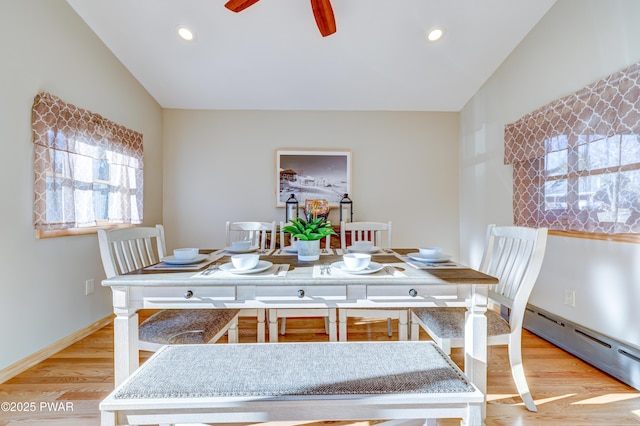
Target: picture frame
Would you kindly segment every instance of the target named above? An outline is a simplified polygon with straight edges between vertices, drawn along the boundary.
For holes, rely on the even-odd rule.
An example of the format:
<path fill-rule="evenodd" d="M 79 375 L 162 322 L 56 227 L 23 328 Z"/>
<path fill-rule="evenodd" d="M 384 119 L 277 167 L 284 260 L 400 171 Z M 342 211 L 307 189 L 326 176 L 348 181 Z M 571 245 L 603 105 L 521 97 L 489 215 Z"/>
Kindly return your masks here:
<path fill-rule="evenodd" d="M 322 199 L 329 201 L 329 207 L 338 207 L 341 200 L 345 193 L 351 194 L 351 150 L 296 149 L 276 149 L 276 207 L 284 207 L 290 195 L 294 194 L 300 205 L 304 207 L 306 199 Z"/>

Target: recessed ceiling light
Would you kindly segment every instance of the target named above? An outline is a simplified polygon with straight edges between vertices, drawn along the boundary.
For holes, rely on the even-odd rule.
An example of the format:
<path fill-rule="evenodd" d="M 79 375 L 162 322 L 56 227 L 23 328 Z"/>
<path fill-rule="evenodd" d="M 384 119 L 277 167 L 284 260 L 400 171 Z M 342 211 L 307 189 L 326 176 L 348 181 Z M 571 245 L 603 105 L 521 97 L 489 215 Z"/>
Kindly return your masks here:
<path fill-rule="evenodd" d="M 189 41 L 193 40 L 194 36 L 194 33 L 188 28 L 184 26 L 180 26 L 177 31 L 179 36 L 184 40 Z"/>
<path fill-rule="evenodd" d="M 441 39 L 444 34 L 444 29 L 440 28 L 435 28 L 428 32 L 427 36 L 427 40 L 431 42 L 434 42 L 440 39 Z"/>

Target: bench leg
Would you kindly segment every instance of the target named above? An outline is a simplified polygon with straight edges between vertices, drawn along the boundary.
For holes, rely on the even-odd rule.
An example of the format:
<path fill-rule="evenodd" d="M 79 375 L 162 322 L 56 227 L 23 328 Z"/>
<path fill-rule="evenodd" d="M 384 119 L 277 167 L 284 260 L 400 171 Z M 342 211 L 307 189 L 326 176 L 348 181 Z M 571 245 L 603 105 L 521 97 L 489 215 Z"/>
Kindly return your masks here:
<path fill-rule="evenodd" d="M 462 426 L 481 426 L 484 424 L 482 419 L 483 415 L 483 405 L 485 404 L 477 405 L 469 404 L 467 408 L 467 420 L 463 419 L 461 423 Z"/>
<path fill-rule="evenodd" d="M 105 410 L 101 411 L 101 426 L 116 426 L 116 417 L 115 412 L 109 411 L 103 411 Z"/>

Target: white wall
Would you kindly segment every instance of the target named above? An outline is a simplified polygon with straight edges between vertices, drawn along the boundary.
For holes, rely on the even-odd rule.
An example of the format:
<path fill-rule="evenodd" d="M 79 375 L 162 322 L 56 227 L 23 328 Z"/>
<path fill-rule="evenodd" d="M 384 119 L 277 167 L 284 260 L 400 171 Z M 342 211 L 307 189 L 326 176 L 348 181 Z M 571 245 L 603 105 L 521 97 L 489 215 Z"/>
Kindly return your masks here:
<path fill-rule="evenodd" d="M 461 258 L 477 266 L 487 223 L 512 224 L 512 169 L 503 164 L 503 126 L 540 107 L 640 60 L 640 2 L 633 0 L 559 0 L 461 112 Z M 530 300 L 532 304 L 599 332 L 640 348 L 640 312 L 637 308 L 640 297 L 640 245 L 558 237 L 551 236 L 549 240 L 542 272 Z M 563 304 L 565 288 L 576 290 L 576 307 L 571 307 Z"/>
<path fill-rule="evenodd" d="M 448 253 L 458 255 L 459 204 L 458 181 L 458 113 L 273 111 L 206 111 L 164 110 L 164 222 L 167 229 L 167 248 L 182 246 L 219 247 L 224 245 L 224 225 L 227 220 L 284 221 L 284 208 L 275 208 L 275 152 L 277 148 L 321 148 L 348 149 L 352 151 L 352 197 L 354 205 L 354 220 L 392 221 L 394 246 L 414 247 L 421 244 L 442 245 Z M 329 219 L 339 221 L 336 208 Z"/>
<path fill-rule="evenodd" d="M 38 91 L 47 91 L 73 104 L 93 111 L 144 134 L 145 162 L 145 222 L 152 224 L 162 220 L 162 167 L 161 110 L 159 106 L 63 0 L 1 0 L 0 5 L 0 51 L 2 55 L 0 71 L 0 142 L 3 152 L 0 174 L 0 195 L 3 201 L 0 211 L 3 227 L 0 249 L 0 332 L 3 342 L 0 346 L 0 370 L 111 313 L 111 291 L 99 285 L 104 276 L 95 235 L 36 240 L 32 223 L 33 161 L 30 122 L 33 99 Z M 85 279 L 95 278 L 96 290 L 93 295 L 84 296 Z"/>

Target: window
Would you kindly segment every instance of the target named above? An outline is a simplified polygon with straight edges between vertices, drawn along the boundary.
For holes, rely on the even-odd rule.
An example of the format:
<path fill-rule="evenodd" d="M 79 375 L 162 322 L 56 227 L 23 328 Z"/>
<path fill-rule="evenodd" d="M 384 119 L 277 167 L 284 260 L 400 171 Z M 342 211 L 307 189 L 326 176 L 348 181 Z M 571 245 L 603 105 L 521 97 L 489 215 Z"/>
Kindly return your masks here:
<path fill-rule="evenodd" d="M 37 231 L 74 230 L 114 224 L 141 224 L 143 215 L 143 165 L 142 134 L 118 125 L 98 115 L 66 103 L 46 92 L 36 95 L 32 111 L 32 125 L 34 149 L 34 225 Z"/>
<path fill-rule="evenodd" d="M 544 226 L 554 230 L 577 231 L 602 234 L 640 233 L 640 63 L 546 106 L 505 127 L 505 163 L 514 166 L 514 220 L 517 225 L 540 227 Z"/>

